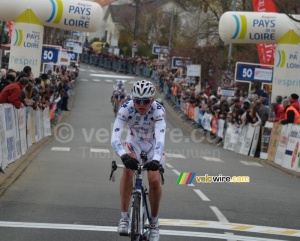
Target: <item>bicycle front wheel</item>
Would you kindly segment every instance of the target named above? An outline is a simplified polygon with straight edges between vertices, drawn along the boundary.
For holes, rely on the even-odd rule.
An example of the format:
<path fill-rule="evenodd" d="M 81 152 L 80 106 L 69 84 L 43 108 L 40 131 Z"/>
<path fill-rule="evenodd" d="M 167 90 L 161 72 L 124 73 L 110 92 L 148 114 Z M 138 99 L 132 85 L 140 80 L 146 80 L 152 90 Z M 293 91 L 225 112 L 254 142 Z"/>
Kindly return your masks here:
<path fill-rule="evenodd" d="M 134 194 L 133 198 L 134 198 L 132 209 L 131 226 L 131 241 L 138 241 L 140 236 L 140 216 L 140 206 L 141 198 L 139 194 Z"/>

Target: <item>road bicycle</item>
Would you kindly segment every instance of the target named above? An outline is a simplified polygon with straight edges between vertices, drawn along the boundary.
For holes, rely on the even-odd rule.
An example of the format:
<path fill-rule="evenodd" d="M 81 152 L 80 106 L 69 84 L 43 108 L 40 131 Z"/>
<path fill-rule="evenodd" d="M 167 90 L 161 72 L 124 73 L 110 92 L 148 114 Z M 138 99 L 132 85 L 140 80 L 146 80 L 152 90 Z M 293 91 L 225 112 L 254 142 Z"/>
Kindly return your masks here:
<path fill-rule="evenodd" d="M 148 201 L 148 197 L 147 199 L 148 194 L 146 186 L 143 186 L 143 172 L 148 170 L 143 168 L 143 167 L 147 160 L 147 153 L 142 150 L 141 155 L 142 164 L 139 164 L 137 170 L 135 170 L 134 179 L 135 180 L 131 197 L 131 201 L 130 218 L 131 222 L 129 226 L 128 234 L 125 236 L 130 236 L 131 241 L 136 241 L 149 240 L 150 230 L 150 215 Z M 118 167 L 125 169 L 124 165 L 117 165 L 116 161 L 112 161 L 112 165 L 110 177 L 110 181 L 114 181 L 114 173 Z M 163 186 L 164 180 L 163 174 L 165 169 L 160 164 L 159 170 L 161 177 L 161 182 Z"/>

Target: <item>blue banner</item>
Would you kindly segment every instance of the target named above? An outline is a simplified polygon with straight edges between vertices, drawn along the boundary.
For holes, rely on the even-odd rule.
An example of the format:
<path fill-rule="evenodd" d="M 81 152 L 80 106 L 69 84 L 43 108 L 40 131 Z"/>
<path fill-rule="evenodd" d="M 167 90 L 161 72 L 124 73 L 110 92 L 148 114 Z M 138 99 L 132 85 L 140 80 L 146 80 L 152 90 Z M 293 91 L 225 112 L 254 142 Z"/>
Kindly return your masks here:
<path fill-rule="evenodd" d="M 57 63 L 58 61 L 58 57 L 59 51 L 58 49 L 48 48 L 43 48 L 42 51 L 42 62 L 50 62 Z"/>
<path fill-rule="evenodd" d="M 71 51 L 67 51 L 67 53 L 68 53 L 70 57 L 70 61 L 77 62 L 78 53 L 75 53 Z"/>
<path fill-rule="evenodd" d="M 240 65 L 238 66 L 237 75 L 237 79 L 240 80 L 256 81 L 267 82 L 272 82 L 273 76 L 273 68 L 263 68 L 254 66 Z"/>
<path fill-rule="evenodd" d="M 198 124 L 201 125 L 204 114 L 204 112 L 200 110 L 199 111 L 199 119 Z"/>

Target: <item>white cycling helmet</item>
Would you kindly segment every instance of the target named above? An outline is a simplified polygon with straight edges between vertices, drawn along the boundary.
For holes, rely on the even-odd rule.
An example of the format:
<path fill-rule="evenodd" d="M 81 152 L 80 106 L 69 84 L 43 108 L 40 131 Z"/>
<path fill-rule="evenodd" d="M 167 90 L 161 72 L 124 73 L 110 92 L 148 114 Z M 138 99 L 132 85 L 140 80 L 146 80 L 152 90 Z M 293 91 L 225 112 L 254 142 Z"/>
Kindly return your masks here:
<path fill-rule="evenodd" d="M 144 80 L 142 80 L 135 83 L 132 88 L 132 94 L 133 98 L 153 98 L 155 95 L 156 89 L 150 81 Z"/>

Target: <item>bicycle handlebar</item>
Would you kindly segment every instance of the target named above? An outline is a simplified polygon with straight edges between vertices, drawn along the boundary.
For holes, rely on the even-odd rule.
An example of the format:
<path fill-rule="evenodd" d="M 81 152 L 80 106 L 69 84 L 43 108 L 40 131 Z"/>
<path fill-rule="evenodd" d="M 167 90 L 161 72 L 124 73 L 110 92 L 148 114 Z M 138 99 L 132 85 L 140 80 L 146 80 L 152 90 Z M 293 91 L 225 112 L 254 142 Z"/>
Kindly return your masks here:
<path fill-rule="evenodd" d="M 125 169 L 127 168 L 123 165 L 118 165 L 117 166 L 116 161 L 112 161 L 111 173 L 110 176 L 109 180 L 111 181 L 112 180 L 113 174 L 117 169 L 117 168 L 121 168 Z M 163 167 L 160 163 L 159 168 L 158 172 L 159 171 L 160 172 L 161 180 L 162 185 L 164 185 L 164 175 L 163 177 L 164 169 Z M 138 165 L 142 172 L 143 171 L 147 171 L 147 169 L 145 169 L 144 170 L 143 165 Z"/>

